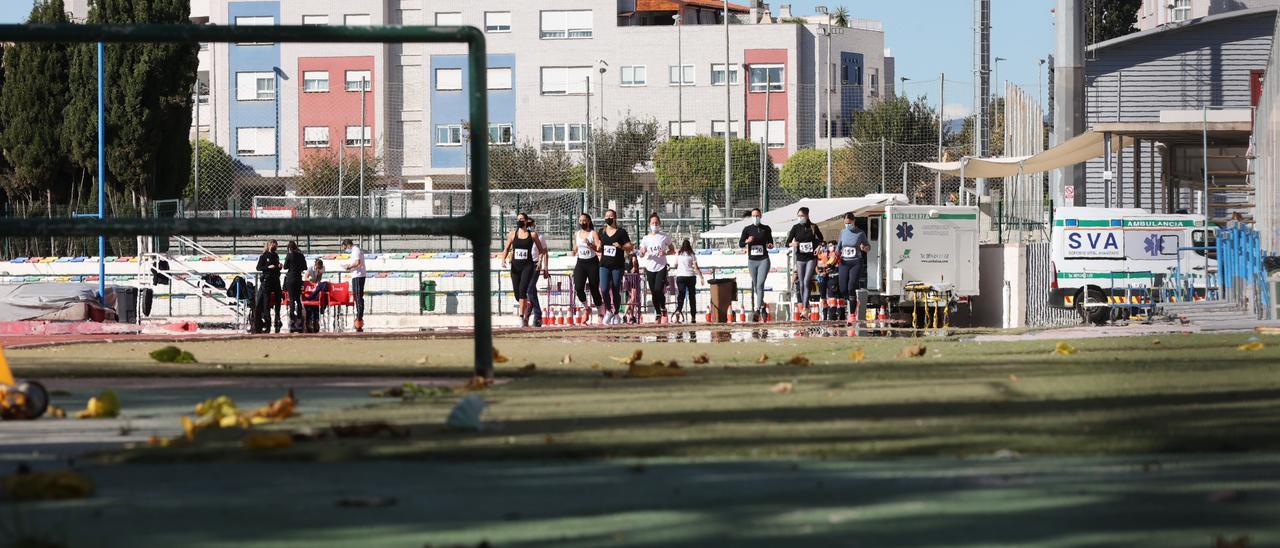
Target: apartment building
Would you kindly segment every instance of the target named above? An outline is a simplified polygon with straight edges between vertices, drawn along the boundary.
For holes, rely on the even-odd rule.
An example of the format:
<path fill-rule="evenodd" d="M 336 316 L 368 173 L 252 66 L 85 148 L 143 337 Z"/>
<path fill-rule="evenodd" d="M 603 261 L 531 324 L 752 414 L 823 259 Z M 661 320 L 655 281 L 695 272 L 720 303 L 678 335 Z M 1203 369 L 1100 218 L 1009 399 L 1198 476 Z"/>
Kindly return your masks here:
<path fill-rule="evenodd" d="M 628 116 L 656 119 L 667 135 L 725 134 L 768 141 L 771 160 L 780 164 L 796 150 L 825 143 L 827 114 L 830 110 L 834 137 L 842 140 L 853 113 L 892 93 L 892 59 L 887 57 L 880 23 L 860 20 L 841 32 L 825 36 L 818 24 L 777 21 L 758 0 L 749 5 L 732 4 L 727 71 L 723 3 L 716 0 L 297 0 L 194 0 L 192 18 L 196 23 L 222 25 L 470 25 L 484 30 L 488 43 L 489 139 L 496 144 L 525 143 L 577 152 L 584 148 L 589 127 L 610 127 Z M 307 152 L 326 149 L 351 154 L 366 146 L 382 151 L 385 171 L 412 186 L 430 180 L 436 185 L 462 182 L 467 169 L 468 78 L 465 46 L 444 44 L 234 44 L 203 44 L 200 53 L 198 108 L 192 131 L 220 144 L 244 167 L 265 178 L 291 177 Z"/>
<path fill-rule="evenodd" d="M 1177 23 L 1238 10 L 1266 7 L 1280 7 L 1280 0 L 1142 0 L 1138 13 L 1136 26 L 1139 31 L 1147 30 L 1165 25 Z"/>

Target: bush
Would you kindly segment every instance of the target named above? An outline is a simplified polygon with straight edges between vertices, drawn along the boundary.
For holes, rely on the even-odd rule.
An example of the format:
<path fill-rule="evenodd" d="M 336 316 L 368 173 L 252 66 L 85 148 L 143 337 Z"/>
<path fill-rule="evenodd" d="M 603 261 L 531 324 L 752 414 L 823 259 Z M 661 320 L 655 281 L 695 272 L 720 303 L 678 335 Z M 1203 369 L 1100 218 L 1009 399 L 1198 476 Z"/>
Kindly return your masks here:
<path fill-rule="evenodd" d="M 709 192 L 713 200 L 717 197 L 723 198 L 724 176 L 724 142 L 722 138 L 706 136 L 692 136 L 668 140 L 658 145 L 654 159 L 659 190 L 664 197 L 677 198 L 699 197 Z M 731 146 L 733 192 L 736 196 L 746 192 L 754 195 L 759 190 L 761 146 L 744 139 L 732 139 Z"/>
<path fill-rule="evenodd" d="M 234 160 L 222 147 L 208 140 L 200 139 L 197 144 L 199 155 L 200 195 L 200 204 L 194 204 L 193 207 L 222 205 L 235 186 L 236 169 Z M 195 172 L 194 164 L 183 192 L 183 199 L 194 200 Z"/>
<path fill-rule="evenodd" d="M 802 149 L 790 157 L 784 165 L 780 174 L 780 187 L 797 198 L 809 198 L 826 197 L 827 150 L 823 149 Z M 860 169 L 861 162 L 856 161 L 860 152 L 871 153 L 860 148 L 843 147 L 832 150 L 832 197 L 862 196 L 877 189 L 879 180 L 879 149 L 877 144 L 874 154 L 876 164 L 874 173 L 865 169 Z"/>

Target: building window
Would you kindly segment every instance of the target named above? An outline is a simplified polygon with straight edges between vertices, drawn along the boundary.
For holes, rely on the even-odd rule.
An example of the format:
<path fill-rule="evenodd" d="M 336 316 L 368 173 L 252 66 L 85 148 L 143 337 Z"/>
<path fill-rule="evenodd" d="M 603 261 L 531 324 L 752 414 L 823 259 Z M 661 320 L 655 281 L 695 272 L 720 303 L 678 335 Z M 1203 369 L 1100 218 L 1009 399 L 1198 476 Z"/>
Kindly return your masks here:
<path fill-rule="evenodd" d="M 779 91 L 783 91 L 784 71 L 783 65 L 752 65 L 749 72 L 751 92 Z"/>
<path fill-rule="evenodd" d="M 208 104 L 210 97 L 210 76 L 209 71 L 198 71 L 198 83 L 196 97 L 197 104 Z"/>
<path fill-rule="evenodd" d="M 435 14 L 435 26 L 462 26 L 463 22 L 462 15 L 460 12 L 439 12 Z"/>
<path fill-rule="evenodd" d="M 302 15 L 302 24 L 304 25 L 321 26 L 329 24 L 329 15 Z"/>
<path fill-rule="evenodd" d="M 712 136 L 723 138 L 724 136 L 725 122 L 716 120 L 718 121 L 712 121 Z M 729 136 L 732 138 L 737 138 L 740 133 L 740 122 L 735 120 L 730 122 L 729 129 Z"/>
<path fill-rule="evenodd" d="M 622 66 L 620 70 L 621 78 L 621 85 L 625 87 L 637 87 L 647 85 L 647 67 L 644 65 L 635 65 L 631 66 Z"/>
<path fill-rule="evenodd" d="M 435 69 L 436 85 L 435 89 L 438 91 L 458 91 L 462 90 L 462 69 L 458 68 L 441 68 Z"/>
<path fill-rule="evenodd" d="M 1181 22 L 1190 19 L 1191 7 L 1191 0 L 1175 0 L 1171 5 L 1171 20 L 1174 22 Z"/>
<path fill-rule="evenodd" d="M 241 156 L 269 156 L 275 154 L 275 127 L 248 127 L 236 129 L 236 155 Z"/>
<path fill-rule="evenodd" d="M 463 126 L 459 124 L 454 125 L 436 125 L 436 146 L 461 146 L 463 139 Z"/>
<path fill-rule="evenodd" d="M 240 101 L 269 101 L 275 99 L 275 76 L 273 72 L 243 72 L 236 74 L 236 98 Z"/>
<path fill-rule="evenodd" d="M 506 33 L 511 31 L 511 13 L 505 11 L 501 12 L 485 12 L 485 31 L 493 33 Z"/>
<path fill-rule="evenodd" d="M 330 146 L 329 127 L 304 127 L 304 146 L 307 148 L 326 148 Z"/>
<path fill-rule="evenodd" d="M 585 147 L 586 137 L 588 133 L 586 124 L 542 124 L 542 148 L 562 148 L 566 150 L 581 150 Z"/>
<path fill-rule="evenodd" d="M 725 75 L 724 64 L 713 64 L 711 70 L 711 84 L 714 86 L 721 86 L 725 85 Z M 729 71 L 729 85 L 738 85 L 740 82 L 739 71 L 739 65 L 731 63 Z"/>
<path fill-rule="evenodd" d="M 513 126 L 510 124 L 490 124 L 489 129 L 489 144 L 508 145 L 513 143 Z"/>
<path fill-rule="evenodd" d="M 871 96 L 878 96 L 879 92 L 879 68 L 872 68 L 870 76 L 870 88 L 869 92 Z"/>
<path fill-rule="evenodd" d="M 348 14 L 344 16 L 344 26 L 370 26 L 372 23 L 371 14 Z"/>
<path fill-rule="evenodd" d="M 784 120 L 769 120 L 766 128 L 766 121 L 750 121 L 750 137 L 753 142 L 760 143 L 764 142 L 767 133 L 769 148 L 780 148 L 785 146 L 785 133 L 786 129 Z"/>
<path fill-rule="evenodd" d="M 695 85 L 695 76 L 696 72 L 694 66 L 690 64 L 684 65 L 669 65 L 669 84 L 673 86 L 691 86 Z"/>
<path fill-rule="evenodd" d="M 345 72 L 345 91 L 361 91 L 363 85 L 363 91 L 372 91 L 371 71 L 365 70 L 349 70 Z"/>
<path fill-rule="evenodd" d="M 593 19 L 591 10 L 549 10 L 541 12 L 541 29 L 540 38 L 545 39 L 580 39 L 591 38 L 593 34 Z"/>
<path fill-rule="evenodd" d="M 238 16 L 234 18 L 234 25 L 239 26 L 271 26 L 276 24 L 273 16 Z M 271 45 L 271 42 L 238 42 L 237 45 L 246 46 L 250 46 Z"/>
<path fill-rule="evenodd" d="M 498 68 L 491 68 L 487 69 L 487 88 L 490 90 L 509 90 L 513 88 L 512 68 L 508 67 L 500 67 Z"/>
<path fill-rule="evenodd" d="M 329 75 L 328 71 L 303 71 L 304 87 L 304 92 L 310 93 L 329 92 Z"/>
<path fill-rule="evenodd" d="M 349 147 L 367 147 L 371 145 L 371 128 L 368 126 L 363 126 L 363 132 L 361 126 L 347 126 L 345 129 L 345 145 Z"/>
<path fill-rule="evenodd" d="M 541 67 L 541 94 L 549 95 L 586 94 L 588 87 L 588 82 L 591 77 L 591 67 Z"/>
<path fill-rule="evenodd" d="M 696 135 L 696 122 L 692 121 L 671 121 L 669 124 L 669 135 L 672 137 L 683 137 Z"/>

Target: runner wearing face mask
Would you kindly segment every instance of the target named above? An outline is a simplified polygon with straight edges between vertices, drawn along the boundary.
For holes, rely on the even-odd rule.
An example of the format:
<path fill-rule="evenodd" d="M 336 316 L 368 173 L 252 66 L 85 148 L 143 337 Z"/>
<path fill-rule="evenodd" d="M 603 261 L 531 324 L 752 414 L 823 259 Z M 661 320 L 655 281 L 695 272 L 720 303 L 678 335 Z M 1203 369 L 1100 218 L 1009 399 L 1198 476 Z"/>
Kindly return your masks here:
<path fill-rule="evenodd" d="M 848 301 L 850 322 L 855 322 L 861 319 L 854 316 L 857 309 L 857 290 L 860 289 L 862 271 L 865 266 L 865 257 L 870 248 L 868 239 L 864 231 L 856 226 L 854 213 L 845 213 L 844 223 L 845 228 L 841 231 L 838 244 L 840 249 L 841 261 L 839 268 L 839 290 Z"/>
<path fill-rule="evenodd" d="M 518 302 L 522 327 L 527 327 L 531 308 L 528 298 L 528 289 L 536 273 L 536 265 L 533 259 L 533 250 L 537 249 L 540 255 L 546 256 L 546 249 L 537 233 L 529 228 L 527 214 L 520 213 L 517 220 L 516 229 L 511 233 L 505 246 L 502 261 L 503 269 L 510 265 L 513 293 Z"/>
<path fill-rule="evenodd" d="M 649 286 L 655 313 L 655 322 L 665 323 L 667 316 L 665 305 L 665 291 L 668 275 L 668 263 L 667 256 L 676 253 L 674 243 L 670 236 L 661 231 L 661 219 L 657 213 L 652 213 L 649 217 L 649 234 L 642 238 L 638 252 L 641 264 L 646 276 L 646 280 Z"/>
<path fill-rule="evenodd" d="M 609 209 L 604 214 L 605 226 L 598 231 L 598 238 L 600 243 L 599 276 L 601 293 L 608 311 L 605 320 L 607 324 L 613 322 L 622 304 L 621 296 L 623 275 L 627 268 L 627 255 L 633 251 L 633 245 L 626 230 L 618 226 L 616 211 Z"/>
<path fill-rule="evenodd" d="M 590 216 L 583 212 L 579 218 L 579 228 L 574 235 L 574 246 L 570 251 L 576 255 L 576 262 L 573 274 L 573 284 L 577 299 L 583 304 L 583 309 L 578 320 L 578 324 L 585 324 L 589 320 L 591 309 L 587 307 L 587 289 L 590 293 L 592 305 L 599 313 L 603 320 L 603 309 L 599 290 L 600 278 L 600 271 L 601 241 L 594 229 Z"/>
<path fill-rule="evenodd" d="M 750 213 L 752 224 L 743 229 L 739 242 L 739 247 L 747 252 L 748 258 L 747 265 L 751 276 L 753 301 L 752 321 L 760 321 L 762 315 L 766 314 L 764 303 L 765 284 L 770 268 L 769 250 L 774 248 L 774 242 L 771 227 L 762 223 L 762 211 L 758 208 L 753 208 Z"/>
<path fill-rule="evenodd" d="M 801 207 L 798 211 L 797 222 L 791 229 L 784 245 L 791 247 L 794 253 L 797 276 L 797 284 L 796 293 L 803 318 L 808 316 L 808 311 L 810 296 L 810 287 L 816 271 L 816 248 L 823 240 L 823 236 L 817 225 L 810 222 L 808 207 Z"/>

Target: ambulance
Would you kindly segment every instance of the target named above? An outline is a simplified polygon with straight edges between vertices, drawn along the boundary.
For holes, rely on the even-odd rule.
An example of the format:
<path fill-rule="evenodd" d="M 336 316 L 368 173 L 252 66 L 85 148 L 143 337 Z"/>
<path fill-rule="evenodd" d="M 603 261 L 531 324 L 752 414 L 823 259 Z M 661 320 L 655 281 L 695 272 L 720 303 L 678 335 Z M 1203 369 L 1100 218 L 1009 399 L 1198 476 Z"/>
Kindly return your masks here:
<path fill-rule="evenodd" d="M 1202 294 L 1206 284 L 1206 270 L 1216 271 L 1216 262 L 1209 258 L 1204 250 L 1179 250 L 1206 246 L 1208 231 L 1204 216 L 1184 214 L 1153 214 L 1144 209 L 1126 208 L 1063 207 L 1056 209 L 1051 234 L 1051 256 L 1053 280 L 1048 301 L 1051 307 L 1077 310 L 1083 321 L 1100 324 L 1110 319 L 1112 304 L 1142 304 L 1151 298 L 1150 288 L 1173 288 L 1175 275 L 1181 275 L 1180 280 Z"/>
<path fill-rule="evenodd" d="M 941 318 L 954 311 L 958 304 L 979 293 L 979 211 L 977 207 L 957 206 L 890 205 L 854 211 L 856 217 L 866 217 L 866 232 L 871 242 L 871 250 L 867 255 L 867 284 L 869 306 L 908 311 Z"/>

